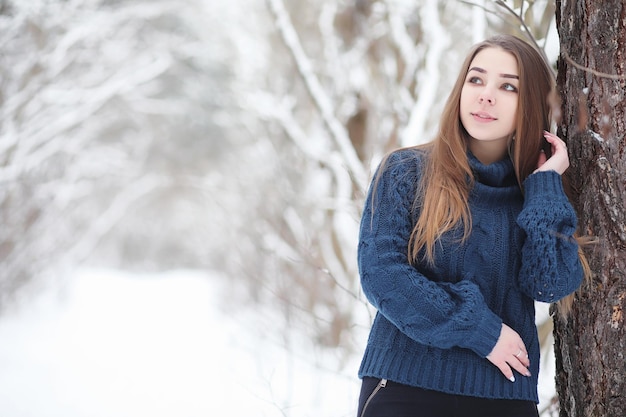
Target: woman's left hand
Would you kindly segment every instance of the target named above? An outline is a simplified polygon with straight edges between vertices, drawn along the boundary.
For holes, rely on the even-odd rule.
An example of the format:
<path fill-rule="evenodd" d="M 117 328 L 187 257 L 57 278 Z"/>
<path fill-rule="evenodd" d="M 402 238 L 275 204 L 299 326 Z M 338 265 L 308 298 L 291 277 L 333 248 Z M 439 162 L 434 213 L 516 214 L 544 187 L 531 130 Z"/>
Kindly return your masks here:
<path fill-rule="evenodd" d="M 551 144 L 552 156 L 548 159 L 543 151 L 540 154 L 538 161 L 537 168 L 534 172 L 554 170 L 561 175 L 566 171 L 569 166 L 569 159 L 565 142 L 557 136 L 545 131 L 544 132 L 544 138 Z"/>

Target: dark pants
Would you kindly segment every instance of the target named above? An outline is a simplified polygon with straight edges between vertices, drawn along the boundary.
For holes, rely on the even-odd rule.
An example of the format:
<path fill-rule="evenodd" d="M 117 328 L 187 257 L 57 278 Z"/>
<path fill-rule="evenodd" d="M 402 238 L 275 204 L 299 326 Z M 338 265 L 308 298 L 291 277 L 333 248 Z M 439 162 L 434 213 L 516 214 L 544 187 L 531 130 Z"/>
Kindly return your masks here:
<path fill-rule="evenodd" d="M 358 417 L 514 417 L 538 417 L 538 411 L 535 403 L 530 401 L 510 400 L 497 400 L 448 394 L 409 386 L 389 381 L 384 388 L 378 386 L 380 379 L 367 377 L 363 379 L 359 400 Z M 367 408 L 363 409 L 367 402 Z M 376 394 L 372 394 L 376 389 Z"/>

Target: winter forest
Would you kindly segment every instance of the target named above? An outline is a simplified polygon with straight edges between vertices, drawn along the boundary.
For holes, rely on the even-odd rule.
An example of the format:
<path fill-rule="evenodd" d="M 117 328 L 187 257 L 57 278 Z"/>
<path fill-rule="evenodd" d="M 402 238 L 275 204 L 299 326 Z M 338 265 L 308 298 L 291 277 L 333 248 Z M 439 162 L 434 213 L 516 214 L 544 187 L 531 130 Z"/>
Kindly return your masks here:
<path fill-rule="evenodd" d="M 355 416 L 358 393 L 357 367 L 374 312 L 360 290 L 356 261 L 356 243 L 363 200 L 374 169 L 388 150 L 429 141 L 436 131 L 439 114 L 467 50 L 473 44 L 494 33 L 512 33 L 537 44 L 558 74 L 559 43 L 557 3 L 549 0 L 316 0 L 0 0 L 0 316 L 12 317 L 30 309 L 34 298 L 44 292 L 65 293 L 77 271 L 116 271 L 131 281 L 180 272 L 199 274 L 217 294 L 210 314 L 226 318 L 212 321 L 211 328 L 196 328 L 210 347 L 225 337 L 249 339 L 247 379 L 232 388 L 252 395 L 263 404 L 248 416 Z M 546 305 L 538 308 L 538 327 L 543 344 L 545 376 L 540 380 L 541 416 L 560 415 L 554 379 L 553 325 Z M 624 182 L 618 182 L 611 200 L 624 234 Z M 141 311 L 145 294 L 134 289 L 128 306 Z M 14 416 L 102 415 L 49 410 L 47 415 L 25 412 Z M 209 398 L 224 396 L 222 387 L 200 394 Z M 247 383 L 262 378 L 263 390 Z M 272 369 L 270 356 L 282 364 Z M 111 415 L 139 415 L 126 410 Z"/>

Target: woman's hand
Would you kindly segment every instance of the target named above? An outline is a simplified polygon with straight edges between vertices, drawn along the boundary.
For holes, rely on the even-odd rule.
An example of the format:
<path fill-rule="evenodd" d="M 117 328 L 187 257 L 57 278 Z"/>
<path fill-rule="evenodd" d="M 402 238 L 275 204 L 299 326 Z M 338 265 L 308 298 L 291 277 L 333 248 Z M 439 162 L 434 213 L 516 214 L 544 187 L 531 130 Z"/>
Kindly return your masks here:
<path fill-rule="evenodd" d="M 544 136 L 551 146 L 552 156 L 548 159 L 542 149 L 538 160 L 537 169 L 533 172 L 553 170 L 561 175 L 566 171 L 569 166 L 569 159 L 565 142 L 557 136 L 545 131 L 544 132 Z"/>
<path fill-rule="evenodd" d="M 515 381 L 513 370 L 514 369 L 524 376 L 531 376 L 529 369 L 530 363 L 525 345 L 518 333 L 508 326 L 502 323 L 501 333 L 498 340 L 492 351 L 487 357 L 488 360 L 500 369 L 504 376 L 512 382 Z"/>

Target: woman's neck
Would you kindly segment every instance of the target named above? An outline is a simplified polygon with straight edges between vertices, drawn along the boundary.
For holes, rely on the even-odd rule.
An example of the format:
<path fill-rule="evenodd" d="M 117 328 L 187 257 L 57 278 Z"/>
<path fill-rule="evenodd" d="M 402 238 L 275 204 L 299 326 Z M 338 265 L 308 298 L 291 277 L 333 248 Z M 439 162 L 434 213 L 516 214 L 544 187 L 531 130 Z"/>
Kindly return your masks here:
<path fill-rule="evenodd" d="M 488 165 L 503 159 L 508 155 L 508 142 L 503 140 L 491 141 L 479 141 L 475 139 L 469 139 L 469 148 L 473 155 L 484 165 Z"/>

